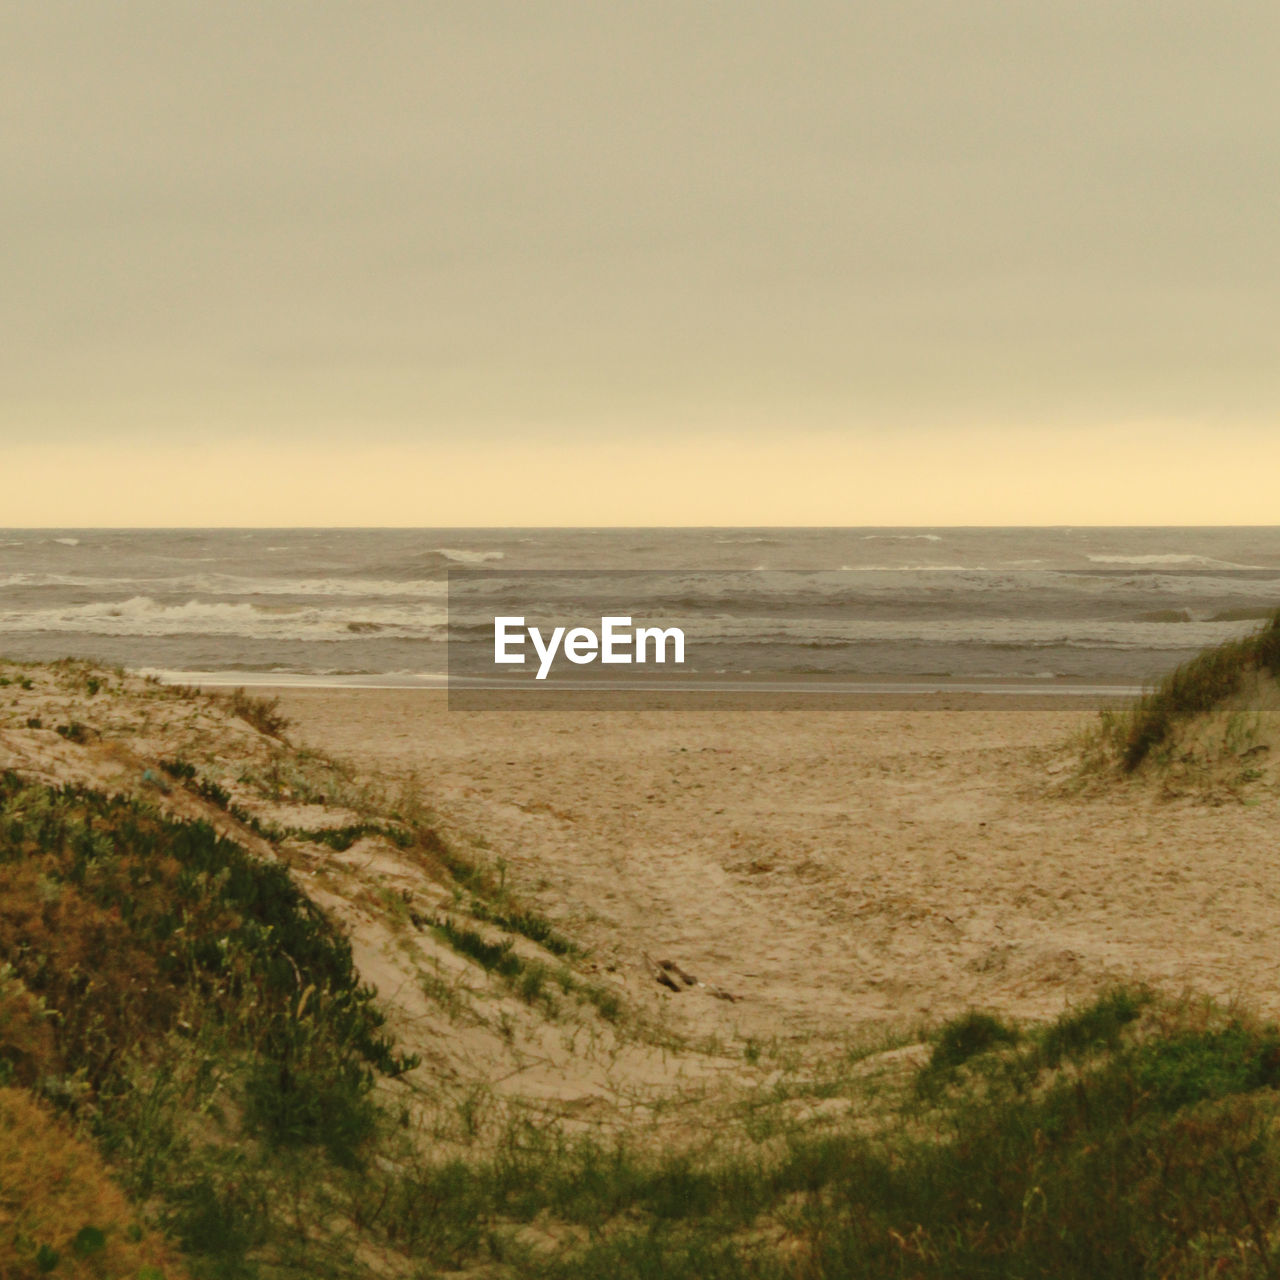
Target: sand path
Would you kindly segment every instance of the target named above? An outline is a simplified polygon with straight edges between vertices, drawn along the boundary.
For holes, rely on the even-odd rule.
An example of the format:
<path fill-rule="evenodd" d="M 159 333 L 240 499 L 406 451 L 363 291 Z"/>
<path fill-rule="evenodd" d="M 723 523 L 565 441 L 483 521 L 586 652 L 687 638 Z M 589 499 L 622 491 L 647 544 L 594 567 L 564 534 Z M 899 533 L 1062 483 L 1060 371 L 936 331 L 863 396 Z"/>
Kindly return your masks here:
<path fill-rule="evenodd" d="M 1027 1016 L 1048 1016 L 1112 978 L 1137 978 L 1226 997 L 1239 993 L 1261 1011 L 1280 1013 L 1275 934 L 1280 912 L 1276 799 L 1245 805 L 1163 800 L 1137 786 L 1088 797 L 1062 795 L 1063 741 L 1088 715 L 1078 710 L 870 710 L 851 712 L 450 712 L 433 692 L 289 690 L 281 696 L 295 737 L 383 772 L 412 772 L 453 839 L 503 863 L 518 890 L 581 938 L 690 1029 L 768 1037 L 842 1036 L 867 1024 L 940 1019 L 975 1004 Z M 673 959 L 700 979 L 741 998 L 729 1003 L 698 987 L 674 997 L 655 984 L 644 957 Z"/>

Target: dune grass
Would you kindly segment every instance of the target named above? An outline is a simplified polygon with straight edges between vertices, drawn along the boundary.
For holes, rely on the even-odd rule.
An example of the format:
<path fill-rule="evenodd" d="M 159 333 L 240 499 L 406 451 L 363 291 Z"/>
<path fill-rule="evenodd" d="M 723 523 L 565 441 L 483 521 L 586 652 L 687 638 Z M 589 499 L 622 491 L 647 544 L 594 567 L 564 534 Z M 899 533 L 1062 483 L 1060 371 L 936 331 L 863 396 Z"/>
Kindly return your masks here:
<path fill-rule="evenodd" d="M 1178 727 L 1194 717 L 1216 709 L 1239 691 L 1248 675 L 1254 672 L 1280 678 L 1280 611 L 1275 612 L 1263 626 L 1251 635 L 1208 649 L 1176 668 L 1127 710 L 1118 714 L 1104 712 L 1102 738 L 1125 772 L 1131 772 L 1169 740 Z"/>
<path fill-rule="evenodd" d="M 280 699 L 249 694 L 244 688 L 237 688 L 222 697 L 222 701 L 231 714 L 241 719 L 269 737 L 283 740 L 289 727 L 289 720 L 280 709 Z"/>

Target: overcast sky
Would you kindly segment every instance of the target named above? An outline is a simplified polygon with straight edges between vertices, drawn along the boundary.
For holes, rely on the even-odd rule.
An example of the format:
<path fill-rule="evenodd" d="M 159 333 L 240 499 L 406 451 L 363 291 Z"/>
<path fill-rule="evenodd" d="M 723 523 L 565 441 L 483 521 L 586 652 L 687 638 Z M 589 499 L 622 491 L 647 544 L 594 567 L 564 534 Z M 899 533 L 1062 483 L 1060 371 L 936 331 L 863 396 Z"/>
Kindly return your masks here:
<path fill-rule="evenodd" d="M 0 524 L 1272 523 L 1280 519 L 1280 6 L 1099 0 L 702 2 L 184 3 L 41 3 L 8 3 L 0 16 L 0 209 Z"/>

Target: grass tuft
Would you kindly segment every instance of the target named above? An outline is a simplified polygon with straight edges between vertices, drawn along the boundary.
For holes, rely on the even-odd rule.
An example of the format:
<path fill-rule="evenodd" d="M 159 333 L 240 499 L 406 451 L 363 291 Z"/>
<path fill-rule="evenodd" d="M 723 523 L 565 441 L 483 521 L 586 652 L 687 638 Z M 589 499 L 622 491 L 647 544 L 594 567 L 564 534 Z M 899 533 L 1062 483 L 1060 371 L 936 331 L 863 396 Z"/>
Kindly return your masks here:
<path fill-rule="evenodd" d="M 1040 1039 L 1041 1052 L 1047 1066 L 1056 1067 L 1064 1060 L 1077 1061 L 1101 1048 L 1115 1048 L 1120 1042 L 1124 1029 L 1135 1021 L 1152 998 L 1145 990 L 1119 987 L 1105 992 L 1083 1008 L 1065 1013 L 1045 1030 Z"/>
<path fill-rule="evenodd" d="M 283 740 L 290 722 L 280 709 L 279 697 L 267 698 L 248 694 L 244 688 L 236 688 L 222 699 L 230 712 L 269 737 Z"/>
<path fill-rule="evenodd" d="M 994 1016 L 980 1011 L 970 1011 L 944 1025 L 938 1034 L 928 1065 L 930 1070 L 936 1072 L 952 1071 L 975 1057 L 1014 1043 L 1019 1039 L 1017 1029 Z"/>

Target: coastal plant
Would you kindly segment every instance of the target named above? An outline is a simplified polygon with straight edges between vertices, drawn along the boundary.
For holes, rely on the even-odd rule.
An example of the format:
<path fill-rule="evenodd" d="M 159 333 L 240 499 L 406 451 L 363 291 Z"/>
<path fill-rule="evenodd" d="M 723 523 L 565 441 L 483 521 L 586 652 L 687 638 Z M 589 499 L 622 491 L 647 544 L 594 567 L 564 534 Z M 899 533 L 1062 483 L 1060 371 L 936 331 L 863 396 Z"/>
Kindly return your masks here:
<path fill-rule="evenodd" d="M 52 788 L 3 773 L 0 777 L 0 1081 L 36 1090 L 93 1133 L 129 1191 L 160 1197 L 159 1220 L 197 1253 L 215 1236 L 224 1240 L 213 1274 L 248 1275 L 247 1254 L 275 1232 L 271 1191 L 292 1151 L 319 1151 L 335 1171 L 358 1168 L 380 1121 L 373 1090 L 376 1078 L 400 1075 L 417 1063 L 394 1049 L 370 989 L 360 981 L 346 936 L 299 890 L 282 864 L 260 861 L 203 822 L 177 822 L 132 799 L 74 787 Z M 225 1240 L 247 1242 L 233 1258 Z"/>
<path fill-rule="evenodd" d="M 977 1056 L 1016 1042 L 1018 1035 L 1017 1029 L 992 1014 L 974 1010 L 966 1013 L 944 1025 L 939 1032 L 929 1062 L 931 1071 L 951 1071 Z"/>
<path fill-rule="evenodd" d="M 177 781 L 190 782 L 196 778 L 197 774 L 196 766 L 184 759 L 176 758 L 160 761 L 160 768 L 171 777 Z"/>
<path fill-rule="evenodd" d="M 489 923 L 513 933 L 519 933 L 558 957 L 576 957 L 582 954 L 581 948 L 562 934 L 544 917 L 526 908 L 511 906 L 504 910 L 473 896 L 469 909 L 474 918 Z"/>
<path fill-rule="evenodd" d="M 244 688 L 236 688 L 225 696 L 225 704 L 231 714 L 243 720 L 269 737 L 283 739 L 290 723 L 287 717 L 280 709 L 280 699 L 276 697 L 268 698 L 249 694 Z"/>
<path fill-rule="evenodd" d="M 515 953 L 513 940 L 509 937 L 497 942 L 490 942 L 471 926 L 459 925 L 448 917 L 440 917 L 433 923 L 433 928 L 441 939 L 448 943 L 454 950 L 472 960 L 488 971 L 507 979 L 516 979 L 524 968 L 524 961 Z"/>
<path fill-rule="evenodd" d="M 1119 1045 L 1125 1029 L 1139 1018 L 1143 1010 L 1154 998 L 1152 993 L 1142 988 L 1123 986 L 1105 991 L 1080 1009 L 1067 1011 L 1045 1029 L 1037 1038 L 1043 1064 L 1054 1069 L 1064 1060 L 1077 1061 L 1101 1048 L 1114 1049 Z"/>
<path fill-rule="evenodd" d="M 975 1010 L 902 1038 L 861 1041 L 819 1064 L 792 1039 L 739 1039 L 712 1065 L 732 1082 L 721 1096 L 686 1076 L 661 1098 L 622 1075 L 613 1116 L 593 1084 L 583 1107 L 511 1100 L 505 1080 L 408 1069 L 355 965 L 349 940 L 282 865 L 258 858 L 208 824 L 166 818 L 154 787 L 138 800 L 0 775 L 0 1274 L 256 1280 L 447 1274 L 579 1280 L 606 1277 L 1039 1277 L 1273 1277 L 1280 1273 L 1280 1029 L 1244 1013 L 1128 987 L 1106 989 L 1040 1027 Z M 456 1021 L 439 1061 L 456 1063 L 473 1027 L 508 1037 L 515 1071 L 540 1070 L 534 1016 L 576 998 L 617 1019 L 622 998 L 569 966 L 582 951 L 555 925 L 517 901 L 499 862 L 467 861 L 408 806 L 389 816 L 371 788 L 343 826 L 280 832 L 336 849 L 365 836 L 396 842 L 407 865 L 435 873 L 455 891 L 451 914 L 420 922 L 477 968 L 430 951 L 420 987 Z M 341 778 L 271 745 L 281 771 L 333 799 Z M 467 1003 L 479 967 L 503 986 L 502 1019 L 486 1020 Z M 588 1021 L 568 1030 L 607 1056 L 623 1035 Z M 175 756 L 162 772 L 197 794 L 204 779 L 196 764 Z M 406 897 L 389 887 L 367 896 L 416 926 Z M 1226 723 L 1233 744 L 1248 750 L 1252 728 L 1246 715 Z M 59 1198 L 80 1176 L 88 1199 Z"/>
<path fill-rule="evenodd" d="M 360 840 L 369 836 L 382 836 L 398 847 L 405 848 L 412 842 L 412 837 L 401 829 L 385 823 L 363 822 L 336 827 L 307 829 L 291 827 L 285 834 L 324 846 L 338 852 L 345 852 Z"/>
<path fill-rule="evenodd" d="M 517 1254 L 519 1274 L 570 1280 L 609 1276 L 872 1276 L 944 1278 L 989 1275 L 1091 1280 L 1095 1277 L 1270 1276 L 1280 1260 L 1279 1054 L 1275 1027 L 1172 1005 L 1148 1022 L 1129 1014 L 1152 1005 L 1148 993 L 1112 991 L 1092 1006 L 1071 1010 L 1039 1036 L 1021 1036 L 1014 1042 L 969 1030 L 949 1038 L 975 1050 L 961 1064 L 989 1064 L 926 1103 L 905 1105 L 873 1131 L 793 1132 L 781 1150 L 670 1150 L 653 1154 L 629 1147 L 512 1138 L 493 1159 L 407 1174 L 395 1204 L 412 1204 L 418 1231 L 439 1229 L 459 1255 L 476 1258 L 485 1245 L 448 1224 L 454 1210 L 495 1230 L 537 1220 L 545 1233 L 562 1223 L 561 1248 Z M 1043 1044 L 1071 1045 L 1075 1057 L 1070 1069 L 1050 1067 Z"/>
<path fill-rule="evenodd" d="M 1176 728 L 1196 716 L 1216 709 L 1240 690 L 1247 675 L 1253 671 L 1271 678 L 1280 678 L 1280 611 L 1276 612 L 1260 629 L 1250 635 L 1206 650 L 1176 668 L 1125 712 L 1107 715 L 1101 723 L 1103 740 L 1115 754 L 1123 770 L 1131 772 L 1171 738 Z"/>

